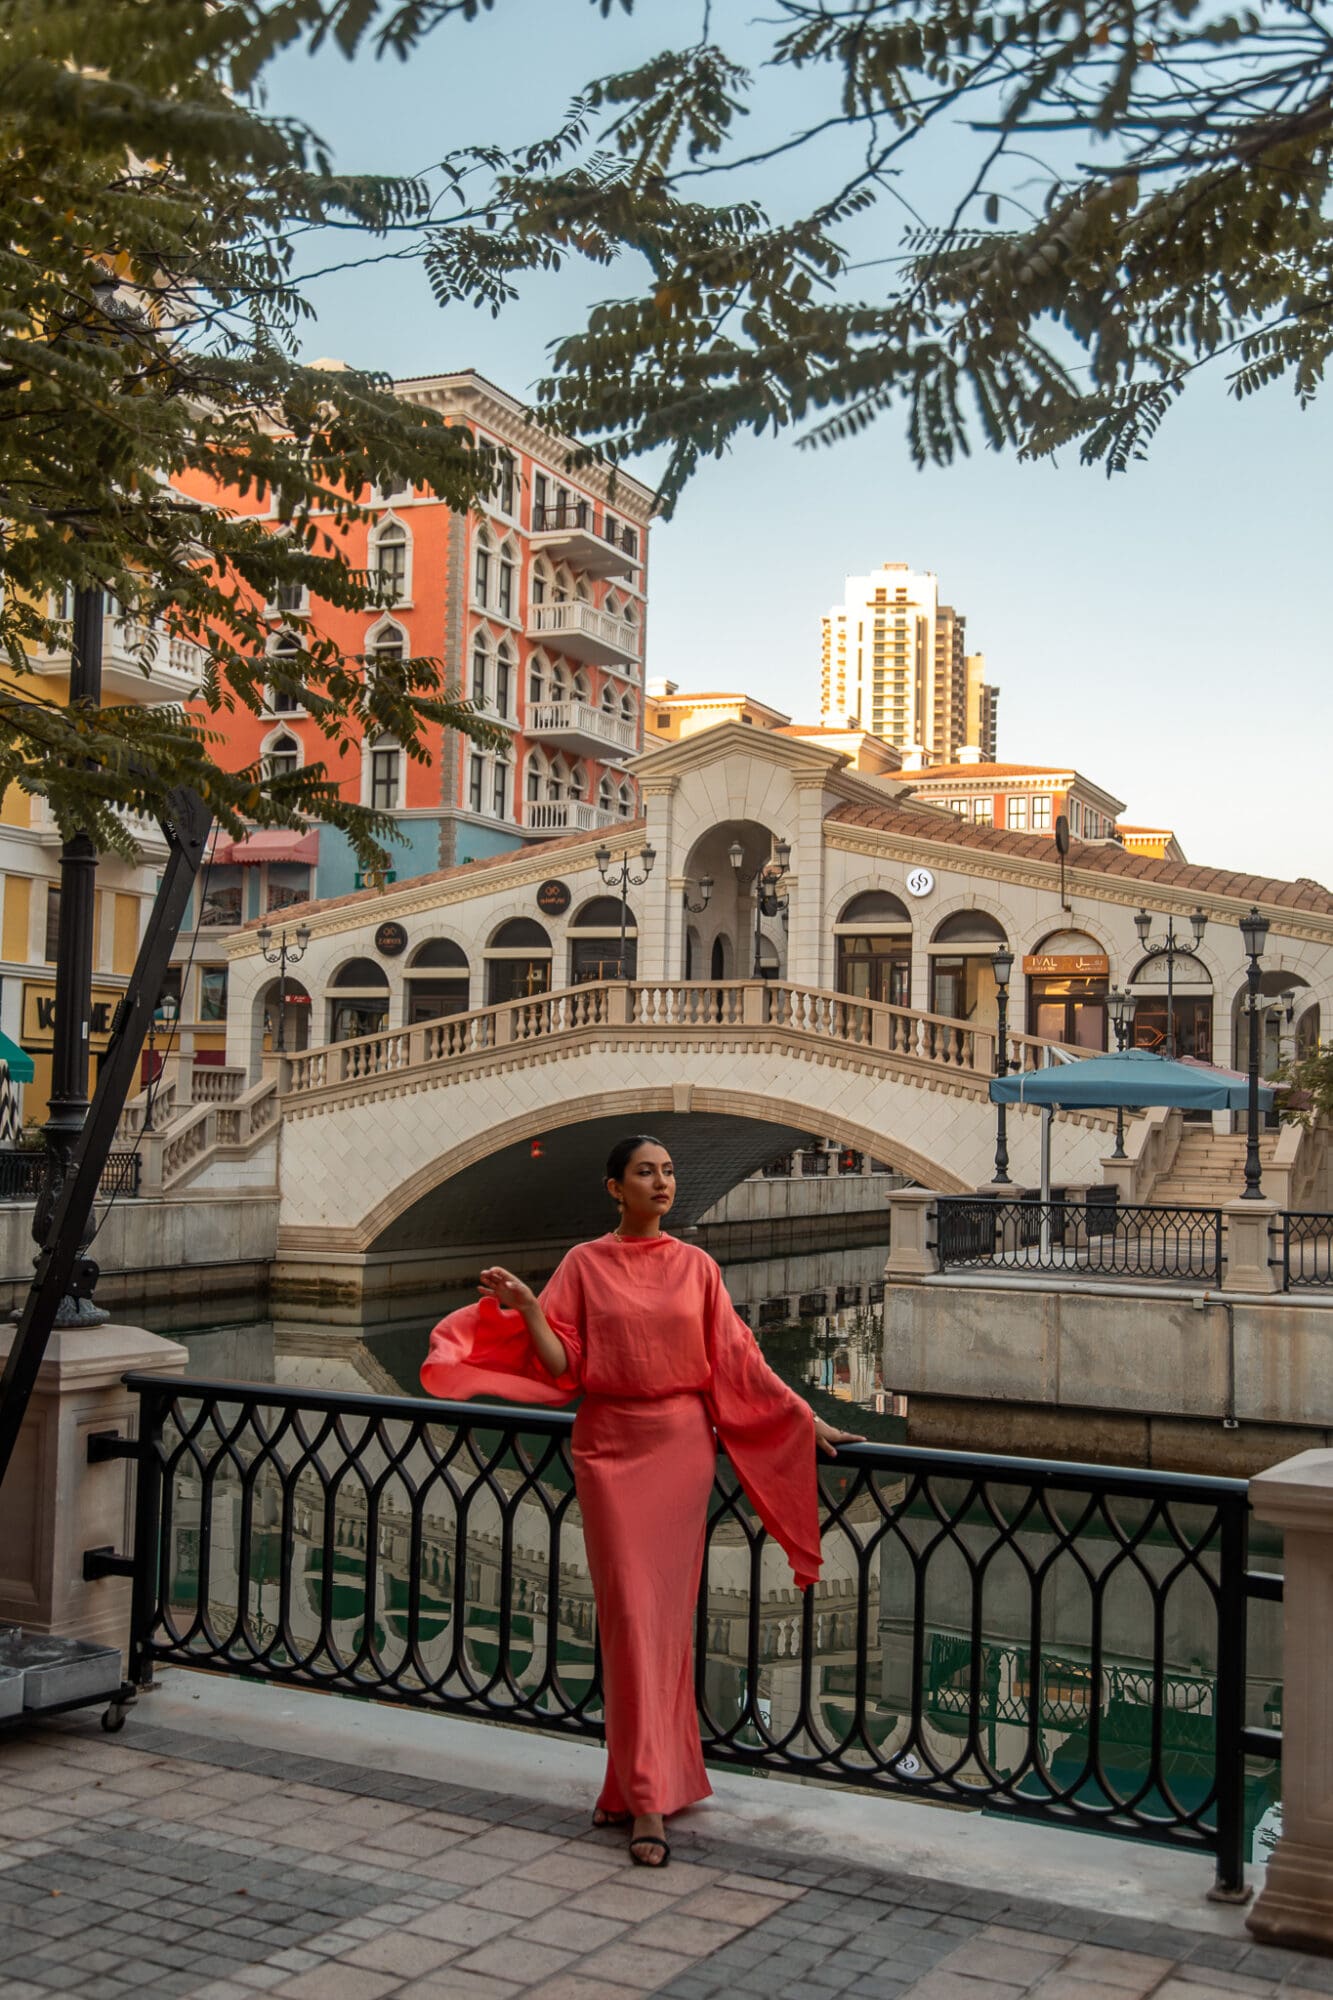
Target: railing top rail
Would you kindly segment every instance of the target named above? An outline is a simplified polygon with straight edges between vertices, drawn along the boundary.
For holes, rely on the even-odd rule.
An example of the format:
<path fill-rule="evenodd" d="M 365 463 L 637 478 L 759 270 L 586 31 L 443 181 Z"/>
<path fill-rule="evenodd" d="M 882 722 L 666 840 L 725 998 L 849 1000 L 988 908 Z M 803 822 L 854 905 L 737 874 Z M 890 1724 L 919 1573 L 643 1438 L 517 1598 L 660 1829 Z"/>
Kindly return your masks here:
<path fill-rule="evenodd" d="M 974 1476 L 992 1481 L 1109 1490 L 1131 1497 L 1153 1497 L 1168 1494 L 1204 1500 L 1247 1499 L 1247 1480 L 1157 1470 L 865 1442 L 839 1445 L 837 1463 L 854 1467 L 932 1472 L 940 1476 Z M 126 1387 L 159 1403 L 182 1398 L 306 1409 L 328 1414 L 470 1425 L 550 1435 L 569 1431 L 574 1421 L 571 1411 L 421 1398 L 364 1395 L 198 1377 L 166 1377 L 155 1374 L 130 1372 L 121 1377 Z"/>
<path fill-rule="evenodd" d="M 1020 1208 L 1029 1214 L 1043 1207 L 1055 1210 L 1082 1212 L 1088 1205 L 1085 1196 L 1042 1202 L 1039 1196 L 1022 1196 L 996 1197 L 985 1194 L 941 1194 L 936 1198 L 939 1203 L 975 1206 L 986 1214 L 999 1209 Z M 1115 1217 L 1154 1214 L 1165 1216 L 1204 1217 L 1210 1220 L 1222 1218 L 1222 1207 L 1164 1202 L 1133 1203 L 1117 1202 L 1096 1210 L 1108 1223 Z"/>

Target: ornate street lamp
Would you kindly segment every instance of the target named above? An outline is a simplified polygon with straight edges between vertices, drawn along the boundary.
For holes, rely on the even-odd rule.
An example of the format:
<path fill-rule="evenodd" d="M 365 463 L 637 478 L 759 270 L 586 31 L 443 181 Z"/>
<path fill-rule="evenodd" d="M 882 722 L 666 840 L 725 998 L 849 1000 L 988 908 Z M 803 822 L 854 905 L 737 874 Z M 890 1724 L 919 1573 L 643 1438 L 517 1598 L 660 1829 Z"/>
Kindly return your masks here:
<path fill-rule="evenodd" d="M 1244 949 L 1248 958 L 1246 1008 L 1248 1015 L 1248 1072 L 1247 1141 L 1242 1199 L 1262 1200 L 1259 1135 L 1259 1012 L 1261 975 L 1259 963 L 1270 926 L 1254 905 L 1247 916 L 1239 920 Z"/>
<path fill-rule="evenodd" d="M 1117 986 L 1112 988 L 1108 995 L 1108 1012 L 1118 1051 L 1123 1053 L 1131 1023 L 1134 1003 L 1127 991 Z M 1122 1104 L 1116 1106 L 1116 1134 L 1113 1158 L 1119 1160 L 1127 1158 L 1124 1143 L 1124 1112 Z"/>
<path fill-rule="evenodd" d="M 1002 1079 L 1008 1072 L 1008 989 L 1015 956 L 1007 947 L 1002 947 L 992 955 L 990 962 L 996 985 L 997 1009 L 997 1029 L 995 1063 L 995 1074 Z M 996 1105 L 996 1138 L 994 1184 L 1009 1186 L 1007 1132 L 1007 1106 L 1002 1102 Z"/>
<path fill-rule="evenodd" d="M 150 1018 L 147 1035 L 149 1061 L 144 1118 L 142 1133 L 153 1132 L 153 1110 L 157 1085 L 156 1040 L 159 1029 L 165 1034 L 169 1048 L 179 1011 L 175 997 L 168 993 L 161 996 L 157 1007 Z"/>
<path fill-rule="evenodd" d="M 1188 945 L 1176 935 L 1174 914 L 1168 919 L 1164 942 L 1154 945 L 1150 943 L 1152 918 L 1146 908 L 1141 907 L 1134 918 L 1135 928 L 1146 960 L 1165 956 L 1167 967 L 1167 1021 L 1166 1052 L 1169 1058 L 1174 1058 L 1176 1051 L 1174 1011 L 1174 967 L 1177 956 L 1198 960 L 1198 952 L 1207 924 L 1207 917 L 1201 908 L 1196 908 L 1189 919 L 1193 935 L 1193 945 Z"/>
<path fill-rule="evenodd" d="M 262 956 L 266 962 L 279 968 L 279 984 L 276 1053 L 285 1053 L 285 1016 L 287 967 L 301 962 L 310 941 L 311 933 L 309 926 L 303 923 L 297 927 L 294 946 L 289 946 L 286 926 L 282 927 L 277 945 L 273 946 L 273 930 L 266 920 L 257 933 L 257 939 Z"/>
<path fill-rule="evenodd" d="M 595 858 L 602 881 L 609 888 L 618 888 L 620 897 L 620 946 L 618 964 L 618 977 L 623 980 L 627 977 L 625 967 L 628 906 L 627 901 L 628 886 L 641 886 L 647 881 L 656 858 L 655 849 L 646 841 L 638 854 L 643 870 L 641 875 L 632 875 L 628 850 L 622 857 L 618 867 L 613 869 L 610 848 L 603 844 L 595 852 Z"/>
<path fill-rule="evenodd" d="M 789 894 L 781 892 L 781 885 L 788 874 L 791 852 L 790 843 L 783 839 L 775 841 L 773 857 L 762 864 L 748 881 L 755 898 L 753 977 L 762 977 L 762 918 L 785 915 L 789 906 Z M 744 879 L 745 853 L 740 841 L 734 841 L 729 849 L 729 859 L 738 879 L 738 886 Z"/>
<path fill-rule="evenodd" d="M 711 876 L 700 877 L 699 887 L 701 894 L 701 900 L 695 904 L 690 901 L 688 886 L 683 891 L 683 903 L 685 911 L 690 914 L 699 914 L 706 910 L 710 903 L 714 882 Z"/>

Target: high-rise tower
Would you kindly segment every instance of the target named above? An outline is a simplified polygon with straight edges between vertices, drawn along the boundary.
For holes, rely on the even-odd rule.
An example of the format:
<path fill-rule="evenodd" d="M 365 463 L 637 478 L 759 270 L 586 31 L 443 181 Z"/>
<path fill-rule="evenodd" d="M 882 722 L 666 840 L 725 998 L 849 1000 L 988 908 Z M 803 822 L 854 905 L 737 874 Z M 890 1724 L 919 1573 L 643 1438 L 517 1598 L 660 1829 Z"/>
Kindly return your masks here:
<path fill-rule="evenodd" d="M 907 565 L 890 563 L 868 576 L 847 577 L 844 602 L 824 617 L 820 720 L 826 725 L 855 725 L 879 735 L 903 751 L 919 750 L 934 761 L 952 762 L 968 747 L 994 758 L 996 689 L 983 682 L 984 655 L 967 653 L 965 616 L 940 600 L 936 574 L 913 572 Z"/>

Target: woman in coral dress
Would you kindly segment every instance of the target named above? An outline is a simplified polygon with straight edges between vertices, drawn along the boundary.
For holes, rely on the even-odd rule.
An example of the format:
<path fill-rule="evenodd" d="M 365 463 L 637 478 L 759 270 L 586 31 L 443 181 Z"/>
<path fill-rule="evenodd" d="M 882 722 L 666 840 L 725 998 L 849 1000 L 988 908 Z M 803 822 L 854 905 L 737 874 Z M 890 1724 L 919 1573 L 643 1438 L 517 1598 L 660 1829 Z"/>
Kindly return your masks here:
<path fill-rule="evenodd" d="M 669 1859 L 663 1819 L 708 1795 L 694 1694 L 692 1628 L 719 1439 L 759 1517 L 788 1555 L 798 1588 L 814 1583 L 821 1567 L 815 1447 L 834 1457 L 836 1444 L 854 1435 L 828 1427 L 765 1363 L 753 1335 L 730 1304 L 718 1265 L 706 1253 L 660 1231 L 675 1195 L 674 1169 L 666 1149 L 648 1136 L 622 1140 L 607 1162 L 607 1187 L 622 1212 L 616 1231 L 569 1251 L 538 1298 L 524 1282 L 500 1266 L 481 1273 L 482 1300 L 437 1325 L 421 1375 L 426 1392 L 453 1400 L 488 1395 L 544 1403 L 580 1402 L 573 1431 L 573 1459 L 602 1652 L 607 1768 L 593 1823 L 632 1823 L 630 1854 L 638 1865 L 661 1866 Z"/>

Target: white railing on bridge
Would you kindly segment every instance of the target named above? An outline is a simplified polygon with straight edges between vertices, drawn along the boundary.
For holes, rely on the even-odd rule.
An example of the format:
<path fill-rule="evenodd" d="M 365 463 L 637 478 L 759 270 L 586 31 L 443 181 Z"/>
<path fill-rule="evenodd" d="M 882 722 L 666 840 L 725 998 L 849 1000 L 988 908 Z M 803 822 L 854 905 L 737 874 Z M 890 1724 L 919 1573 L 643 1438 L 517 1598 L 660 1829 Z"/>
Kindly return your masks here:
<path fill-rule="evenodd" d="M 457 1062 L 503 1047 L 518 1047 L 596 1028 L 615 1033 L 673 1030 L 742 1031 L 813 1038 L 941 1072 L 988 1078 L 996 1072 L 995 1034 L 966 1021 L 777 981 L 641 981 L 591 983 L 309 1050 L 290 1059 L 287 1090 L 292 1095 L 368 1082 L 401 1072 Z M 1006 1035 L 1009 1071 L 1040 1068 L 1054 1050 L 1083 1054 L 1023 1033 Z"/>

